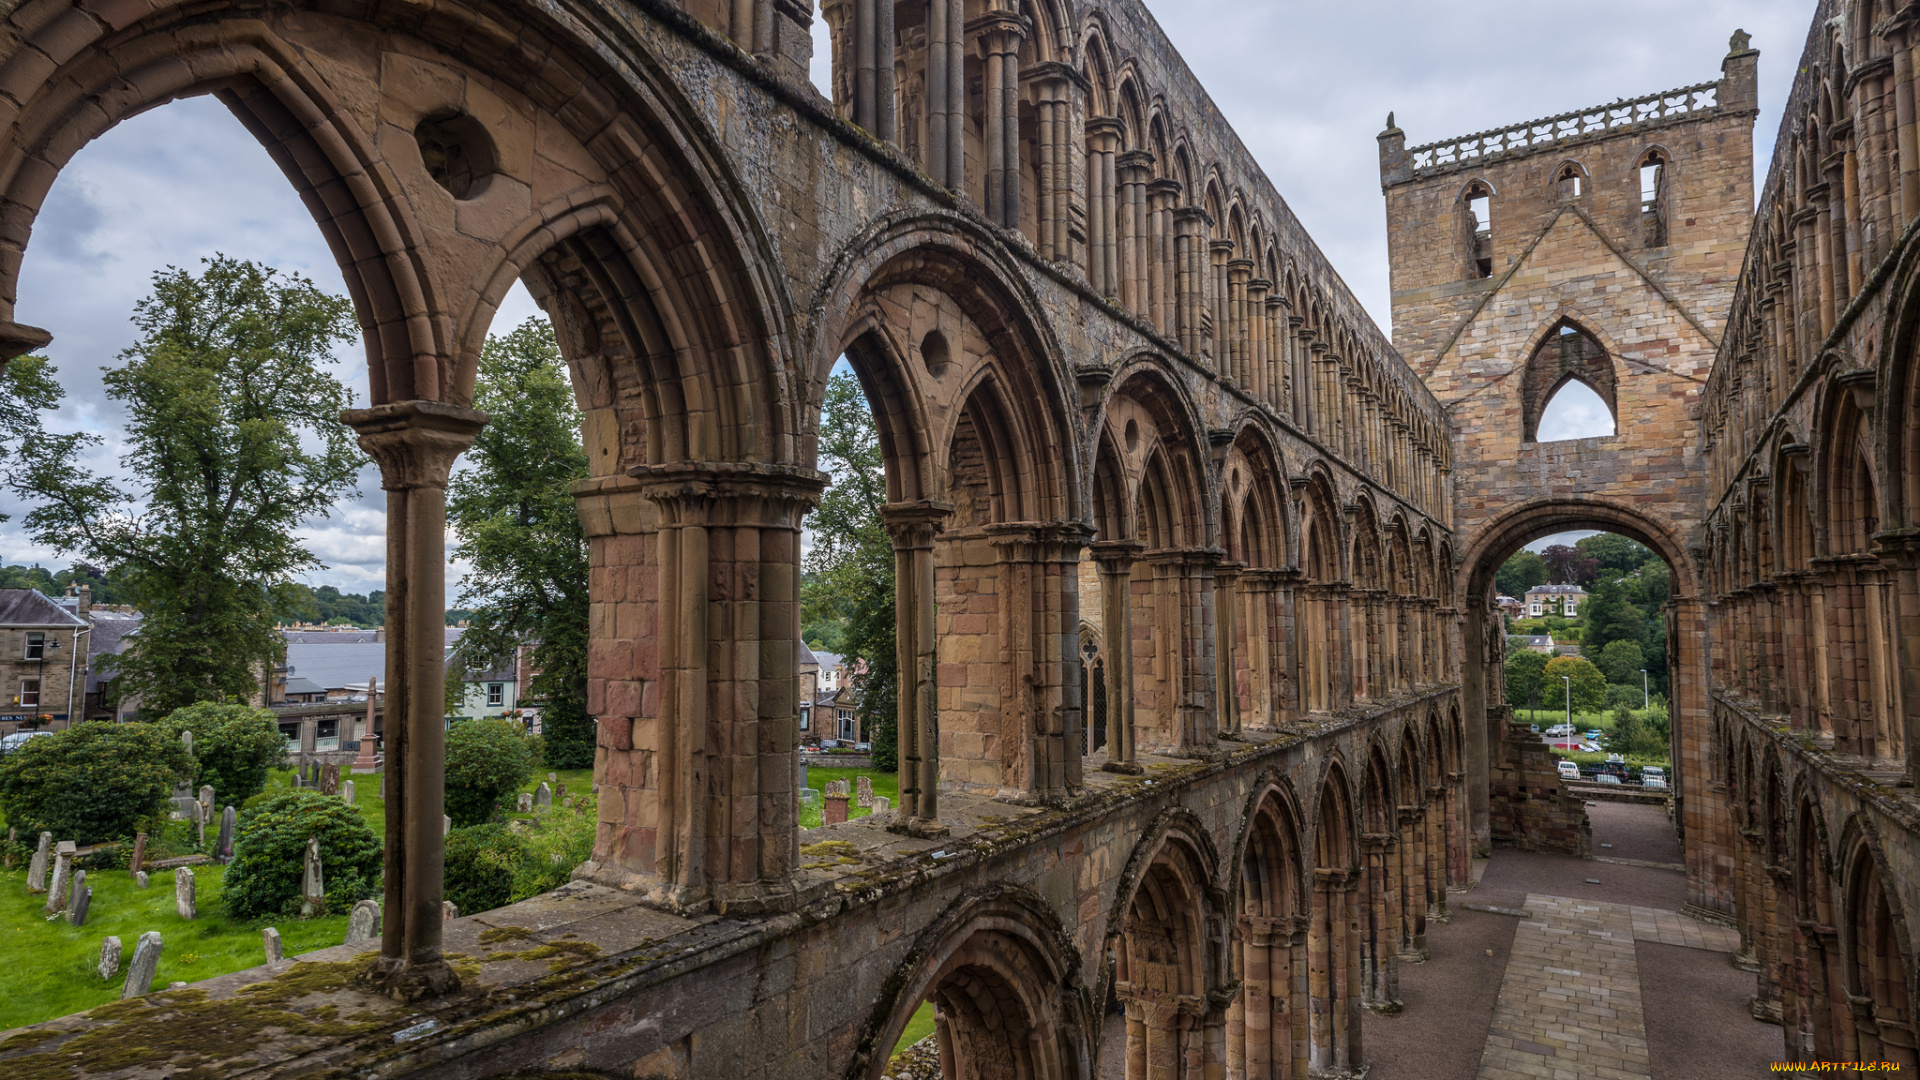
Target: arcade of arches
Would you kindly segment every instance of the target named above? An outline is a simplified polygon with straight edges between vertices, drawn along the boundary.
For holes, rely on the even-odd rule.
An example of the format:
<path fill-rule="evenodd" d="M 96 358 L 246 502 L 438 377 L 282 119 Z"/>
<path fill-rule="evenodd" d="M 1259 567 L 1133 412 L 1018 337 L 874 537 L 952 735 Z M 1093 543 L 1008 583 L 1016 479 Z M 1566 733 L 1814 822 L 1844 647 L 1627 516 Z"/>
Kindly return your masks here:
<path fill-rule="evenodd" d="M 0 46 L 0 352 L 16 357 L 49 341 L 14 304 L 36 213 L 65 162 L 118 120 L 184 95 L 217 94 L 281 164 L 336 252 L 364 329 L 373 403 L 347 417 L 380 467 L 390 513 L 385 937 L 269 998 L 291 1020 L 227 1048 L 187 1041 L 178 1009 L 245 1010 L 260 968 L 0 1045 L 0 1071 L 55 1069 L 72 1039 L 137 1041 L 145 1060 L 213 1075 L 340 1073 L 479 1078 L 523 1072 L 875 1079 L 915 1007 L 932 1000 L 946 1076 L 1075 1080 L 1118 1067 L 1131 1080 L 1358 1075 L 1367 1031 L 1493 844 L 1588 855 L 1586 812 L 1501 702 L 1502 632 L 1490 609 L 1493 570 L 1523 543 L 1568 528 L 1610 528 L 1648 543 L 1673 566 L 1674 816 L 1684 839 L 1690 914 L 1733 923 L 1791 1058 L 1913 1060 L 1916 829 L 1909 736 L 1920 713 L 1920 240 L 1920 153 L 1913 152 L 1914 10 L 1882 0 L 1822 0 L 1757 218 L 1749 215 L 1758 54 L 1737 34 L 1716 82 L 1412 149 L 1392 121 L 1378 139 L 1392 246 L 1394 338 L 1370 320 L 1136 0 L 711 0 L 183 5 L 164 0 L 41 0 L 9 9 Z M 443 502 L 449 468 L 487 419 L 469 407 L 479 343 L 515 279 L 550 313 L 574 378 L 593 475 L 575 490 L 590 539 L 599 828 L 592 860 L 554 895 L 441 922 Z M 813 458 L 827 373 L 845 355 L 868 391 L 884 449 L 898 598 L 900 803 L 895 814 L 802 834 L 796 817 L 799 528 L 826 483 Z M 1539 444 L 1539 408 L 1570 379 L 1589 385 L 1621 420 L 1613 437 Z M 833 100 L 806 84 L 815 17 L 832 29 Z M 1102 1060 L 1101 1022 L 1124 1014 L 1123 1063 Z"/>

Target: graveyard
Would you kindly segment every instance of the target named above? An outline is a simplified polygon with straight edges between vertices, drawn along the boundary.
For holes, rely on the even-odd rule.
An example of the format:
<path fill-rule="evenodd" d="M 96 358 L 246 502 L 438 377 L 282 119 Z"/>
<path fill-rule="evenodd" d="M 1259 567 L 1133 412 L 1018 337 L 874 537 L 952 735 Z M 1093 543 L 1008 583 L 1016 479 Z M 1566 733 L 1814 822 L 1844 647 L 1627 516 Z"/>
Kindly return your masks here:
<path fill-rule="evenodd" d="M 153 959 L 134 977 L 153 991 L 257 966 L 270 960 L 269 947 L 288 958 L 378 933 L 378 902 L 364 901 L 350 913 L 233 918 L 224 895 L 229 866 L 220 862 L 223 814 L 200 811 L 203 825 L 196 825 L 191 810 L 141 846 L 142 873 L 128 867 L 134 856 L 127 844 L 84 850 L 50 840 L 46 856 L 0 868 L 0 964 L 10 993 L 0 996 L 0 1032 L 120 1000 L 145 935 L 158 934 Z M 545 812 L 540 787 L 592 807 L 590 770 L 571 770 L 530 776 L 515 801 L 513 819 Z M 385 829 L 381 774 L 340 776 L 333 786 L 333 797 L 346 801 L 352 783 L 352 806 L 377 838 Z M 292 770 L 275 770 L 257 802 L 297 791 Z M 49 911 L 53 896 L 60 896 L 59 911 Z M 230 826 L 245 819 L 237 808 Z M 217 793 L 201 805 L 217 805 Z M 36 881 L 44 891 L 29 890 Z"/>

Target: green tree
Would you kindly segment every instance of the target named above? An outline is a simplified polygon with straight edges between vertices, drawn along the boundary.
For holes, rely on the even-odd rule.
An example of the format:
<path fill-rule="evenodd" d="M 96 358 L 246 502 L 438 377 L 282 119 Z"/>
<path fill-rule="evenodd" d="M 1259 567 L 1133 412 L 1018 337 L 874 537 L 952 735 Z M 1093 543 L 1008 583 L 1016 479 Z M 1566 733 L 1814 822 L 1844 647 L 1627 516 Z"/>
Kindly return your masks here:
<path fill-rule="evenodd" d="M 1645 640 L 1647 619 L 1643 611 L 1628 601 L 1627 588 L 1618 578 L 1609 577 L 1595 585 L 1582 610 L 1585 628 L 1582 644 L 1589 655 L 1603 655 L 1607 645 L 1617 641 L 1627 641 L 1642 645 Z"/>
<path fill-rule="evenodd" d="M 182 731 L 193 731 L 194 785 L 212 786 L 220 803 L 239 805 L 265 789 L 270 769 L 285 767 L 287 759 L 287 741 L 271 712 L 242 705 L 201 702 L 176 710 L 164 718 L 160 728 L 177 739 Z"/>
<path fill-rule="evenodd" d="M 1607 681 L 1600 669 L 1586 659 L 1577 657 L 1557 657 L 1547 662 L 1544 671 L 1547 698 L 1559 696 L 1563 706 L 1565 701 L 1562 679 L 1571 677 L 1572 707 L 1575 712 L 1600 712 L 1606 707 Z"/>
<path fill-rule="evenodd" d="M 806 559 L 808 575 L 803 586 L 803 622 L 811 624 L 834 618 L 844 619 L 843 652 L 850 671 L 865 662 L 865 673 L 857 676 L 860 721 L 872 744 L 874 768 L 893 772 L 897 766 L 896 714 L 898 677 L 895 624 L 894 550 L 880 513 L 887 493 L 884 460 L 871 411 L 856 377 L 842 372 L 830 378 L 823 404 L 818 457 L 833 482 L 809 522 L 813 542 Z"/>
<path fill-rule="evenodd" d="M 498 717 L 483 717 L 455 723 L 446 738 L 445 791 L 446 813 L 456 826 L 465 827 L 489 822 L 502 801 L 517 790 L 532 774 L 535 764 L 534 739 L 519 725 Z"/>
<path fill-rule="evenodd" d="M 1495 583 L 1500 594 L 1517 598 L 1523 597 L 1528 590 L 1548 582 L 1549 570 L 1545 560 L 1535 553 L 1523 549 L 1512 556 L 1505 562 L 1497 573 Z"/>
<path fill-rule="evenodd" d="M 466 692 L 465 678 L 512 665 L 522 643 L 533 645 L 528 699 L 540 707 L 547 764 L 555 768 L 591 768 L 596 744 L 595 725 L 586 708 L 589 599 L 587 541 L 569 485 L 588 476 L 588 461 L 581 443 L 581 418 L 550 322 L 534 317 L 504 336 L 491 336 L 481 355 L 474 404 L 490 417 L 467 457 L 472 467 L 456 476 L 449 486 L 447 522 L 459 539 L 452 556 L 471 562 L 458 604 L 470 609 L 469 624 L 451 658 L 446 707 L 456 711 Z"/>
<path fill-rule="evenodd" d="M 225 871 L 221 894 L 230 916 L 239 919 L 298 914 L 302 905 L 301 887 L 308 839 L 318 838 L 328 913 L 345 913 L 357 901 L 375 896 L 379 891 L 383 862 L 383 845 L 359 812 L 338 798 L 311 791 L 295 791 L 268 797 L 239 813 L 233 859 Z"/>
<path fill-rule="evenodd" d="M 1574 546 L 1581 555 L 1594 560 L 1599 571 L 1604 574 L 1629 574 L 1635 572 L 1650 559 L 1658 559 L 1650 549 L 1627 537 L 1610 533 L 1602 533 L 1579 540 Z"/>
<path fill-rule="evenodd" d="M 1607 644 L 1600 653 L 1598 664 L 1610 683 L 1631 685 L 1637 690 L 1640 686 L 1640 670 L 1646 666 L 1642 647 L 1636 642 L 1619 639 Z"/>
<path fill-rule="evenodd" d="M 1655 557 L 1640 567 L 1639 573 L 1643 597 L 1650 617 L 1659 618 L 1671 595 L 1671 570 L 1663 560 Z"/>
<path fill-rule="evenodd" d="M 17 358 L 0 366 L 0 462 L 6 462 L 26 446 L 45 437 L 39 414 L 57 409 L 63 393 L 53 376 L 54 369 L 50 361 L 43 357 L 28 356 Z M 0 514 L 0 523 L 9 520 L 8 515 Z"/>
<path fill-rule="evenodd" d="M 1536 707 L 1543 695 L 1544 674 L 1549 658 L 1544 654 L 1525 649 L 1509 649 L 1505 661 L 1506 702 L 1516 709 Z"/>
<path fill-rule="evenodd" d="M 153 275 L 153 293 L 135 307 L 136 341 L 103 376 L 108 396 L 124 404 L 128 417 L 122 466 L 135 489 L 84 468 L 79 455 L 97 436 L 41 434 L 22 449 L 7 482 L 32 508 L 23 521 L 35 541 L 115 569 L 146 619 L 111 665 L 120 696 L 140 695 L 145 710 L 163 714 L 196 701 L 243 698 L 258 686 L 258 671 L 284 650 L 270 615 L 286 603 L 294 576 L 324 566 L 295 537 L 302 522 L 327 515 L 350 491 L 365 458 L 339 417 L 352 398 L 331 371 L 333 350 L 360 337 L 349 300 L 324 293 L 307 279 L 216 255 L 198 276 L 175 267 Z"/>
<path fill-rule="evenodd" d="M 51 735 L 34 738 L 0 759 L 0 814 L 25 837 L 46 830 L 59 839 L 88 844 L 131 837 L 141 831 L 154 831 L 167 820 L 168 798 L 176 785 L 192 777 L 193 763 L 181 741 L 157 726 L 141 724 L 81 723 Z"/>

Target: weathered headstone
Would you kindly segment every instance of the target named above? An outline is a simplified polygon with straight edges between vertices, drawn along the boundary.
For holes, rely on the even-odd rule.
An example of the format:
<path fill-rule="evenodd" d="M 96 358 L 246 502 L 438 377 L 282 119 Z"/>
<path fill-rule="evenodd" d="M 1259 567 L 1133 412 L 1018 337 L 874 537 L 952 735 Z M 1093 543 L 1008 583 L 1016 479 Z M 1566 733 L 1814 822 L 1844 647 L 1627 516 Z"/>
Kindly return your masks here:
<path fill-rule="evenodd" d="M 875 796 L 872 802 L 872 812 L 874 816 L 885 816 L 891 814 L 891 798 L 882 796 Z"/>
<path fill-rule="evenodd" d="M 341 785 L 341 796 L 346 805 L 350 806 L 354 806 L 356 796 L 355 785 L 352 780 L 344 780 Z"/>
<path fill-rule="evenodd" d="M 293 789 L 298 790 L 304 790 L 305 786 L 303 778 L 297 769 L 293 774 L 291 780 Z"/>
<path fill-rule="evenodd" d="M 70 902 L 68 917 L 70 924 L 76 927 L 81 927 L 86 924 L 93 890 L 91 886 L 86 886 L 78 890 L 77 894 Z"/>
<path fill-rule="evenodd" d="M 310 837 L 305 854 L 302 884 L 302 918 L 324 913 L 325 905 L 325 892 L 323 868 L 318 837 Z"/>
<path fill-rule="evenodd" d="M 443 838 L 451 832 L 452 824 L 450 816 L 443 815 Z"/>
<path fill-rule="evenodd" d="M 351 945 L 370 940 L 380 933 L 381 913 L 380 905 L 371 899 L 357 902 L 350 913 L 349 922 L 343 944 Z"/>
<path fill-rule="evenodd" d="M 531 793 L 522 792 L 518 795 L 516 807 L 516 812 L 521 813 L 528 813 L 532 811 L 532 797 Z"/>
<path fill-rule="evenodd" d="M 193 733 L 189 730 L 182 732 L 180 737 L 186 750 L 190 755 L 193 751 Z"/>
<path fill-rule="evenodd" d="M 67 894 L 67 901 L 65 907 L 70 916 L 79 897 L 86 886 L 86 870 L 77 868 L 70 879 Z"/>
<path fill-rule="evenodd" d="M 195 919 L 197 914 L 195 881 L 193 869 L 187 866 L 181 866 L 174 871 L 175 879 L 176 911 L 180 918 L 190 920 Z"/>
<path fill-rule="evenodd" d="M 550 783 L 557 783 L 558 781 L 557 772 L 550 771 L 546 780 Z"/>
<path fill-rule="evenodd" d="M 144 831 L 137 834 L 129 866 L 129 871 L 137 873 L 143 869 L 147 839 L 147 835 Z"/>
<path fill-rule="evenodd" d="M 229 862 L 232 857 L 237 815 L 234 807 L 229 805 L 222 810 L 216 844 L 215 854 L 216 860 L 223 864 Z"/>
<path fill-rule="evenodd" d="M 842 793 L 835 792 L 825 796 L 823 811 L 823 825 L 829 825 L 843 823 L 848 820 L 848 796 Z"/>
<path fill-rule="evenodd" d="M 320 790 L 323 795 L 334 796 L 339 794 L 340 786 L 340 769 L 337 763 L 328 762 L 322 766 L 320 785 Z"/>
<path fill-rule="evenodd" d="M 128 973 L 122 995 L 122 1000 L 145 995 L 150 991 L 163 948 L 162 935 L 158 932 L 145 932 L 137 941 L 133 956 L 128 965 Z"/>
<path fill-rule="evenodd" d="M 136 887 L 140 889 L 146 889 L 150 887 L 150 880 L 147 872 L 143 870 L 141 871 L 136 871 L 133 876 Z"/>
<path fill-rule="evenodd" d="M 536 809 L 549 808 L 552 804 L 552 791 L 547 782 L 542 782 L 535 790 L 533 794 L 533 802 Z"/>
<path fill-rule="evenodd" d="M 263 949 L 266 963 L 272 965 L 281 962 L 283 958 L 283 947 L 281 937 L 276 928 L 268 927 L 262 930 Z"/>
<path fill-rule="evenodd" d="M 56 847 L 52 878 L 48 888 L 49 896 L 44 910 L 48 914 L 58 913 L 64 909 L 68 899 L 67 892 L 73 867 L 72 864 L 76 848 L 73 841 L 60 841 Z"/>
<path fill-rule="evenodd" d="M 204 849 L 206 845 L 205 835 L 207 814 L 204 805 L 198 801 L 194 801 L 189 804 L 191 808 L 190 815 L 196 834 L 196 849 Z"/>
<path fill-rule="evenodd" d="M 566 786 L 564 782 L 559 782 L 554 789 L 554 798 L 564 804 L 564 800 L 567 792 Z"/>
<path fill-rule="evenodd" d="M 443 900 L 442 907 L 442 918 L 443 922 L 450 921 L 458 917 L 458 911 L 457 907 L 453 902 Z"/>
<path fill-rule="evenodd" d="M 857 780 L 857 787 L 856 804 L 862 807 L 871 808 L 873 800 L 873 791 L 871 779 L 866 776 L 859 776 Z"/>
<path fill-rule="evenodd" d="M 198 800 L 201 806 L 203 820 L 210 820 L 213 816 L 216 803 L 214 789 L 209 785 L 203 785 L 199 791 Z"/>
<path fill-rule="evenodd" d="M 31 895 L 46 891 L 48 872 L 52 841 L 52 834 L 48 832 L 41 832 L 38 846 L 30 864 L 28 879 L 28 890 Z"/>
<path fill-rule="evenodd" d="M 122 958 L 122 942 L 117 936 L 108 936 L 103 941 L 99 952 L 97 971 L 102 981 L 110 981 L 118 972 Z"/>
<path fill-rule="evenodd" d="M 380 775 L 380 786 L 379 795 L 382 800 L 386 800 L 386 776 L 384 772 Z"/>

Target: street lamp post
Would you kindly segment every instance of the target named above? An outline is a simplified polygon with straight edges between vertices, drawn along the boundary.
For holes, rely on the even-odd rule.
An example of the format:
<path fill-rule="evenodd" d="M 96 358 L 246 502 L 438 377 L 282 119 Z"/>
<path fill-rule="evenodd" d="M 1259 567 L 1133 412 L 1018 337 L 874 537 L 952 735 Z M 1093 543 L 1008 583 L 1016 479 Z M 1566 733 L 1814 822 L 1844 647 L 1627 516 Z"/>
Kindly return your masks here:
<path fill-rule="evenodd" d="M 1563 684 L 1565 685 L 1566 697 L 1566 708 L 1567 722 L 1570 729 L 1572 725 L 1570 678 L 1569 676 L 1562 676 Z"/>
<path fill-rule="evenodd" d="M 1640 672 L 1643 676 L 1643 708 L 1650 708 L 1650 696 L 1648 692 L 1648 673 L 1647 669 L 1640 669 Z"/>

